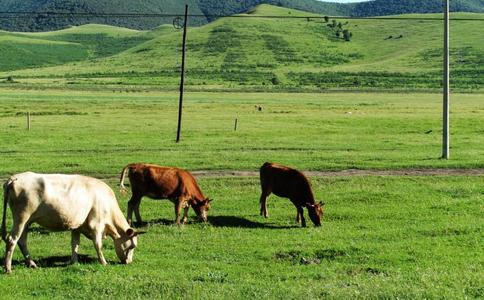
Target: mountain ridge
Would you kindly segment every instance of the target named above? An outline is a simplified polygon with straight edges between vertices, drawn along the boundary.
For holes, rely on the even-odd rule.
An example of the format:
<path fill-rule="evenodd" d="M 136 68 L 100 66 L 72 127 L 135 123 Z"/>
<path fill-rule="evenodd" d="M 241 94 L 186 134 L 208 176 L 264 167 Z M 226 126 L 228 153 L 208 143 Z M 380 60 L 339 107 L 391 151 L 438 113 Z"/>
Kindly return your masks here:
<path fill-rule="evenodd" d="M 16 0 L 0 0 L 0 12 L 30 12 L 35 14 L 25 17 L 4 15 L 0 20 L 0 29 L 10 31 L 22 31 L 26 32 L 49 31 L 91 23 L 95 23 L 137 29 L 151 29 L 162 24 L 171 24 L 174 17 L 153 17 L 145 16 L 135 17 L 123 16 L 111 17 L 93 16 L 97 14 L 117 14 L 121 13 L 138 14 L 183 14 L 185 4 L 189 5 L 190 14 L 201 16 L 189 18 L 190 26 L 202 25 L 215 20 L 220 16 L 232 15 L 245 12 L 260 4 L 267 4 L 326 15 L 335 16 L 352 16 L 361 17 L 416 13 L 436 13 L 442 11 L 442 0 L 377 0 L 366 2 L 340 4 L 313 0 L 247 0 L 243 1 L 233 0 L 218 1 L 212 0 L 147 0 L 143 1 L 135 0 L 40 0 L 25 0 L 20 2 Z M 450 9 L 454 12 L 471 12 L 484 13 L 484 0 L 453 0 Z M 67 14 L 60 16 L 52 16 L 44 12 Z M 94 14 L 89 17 L 75 14 Z"/>

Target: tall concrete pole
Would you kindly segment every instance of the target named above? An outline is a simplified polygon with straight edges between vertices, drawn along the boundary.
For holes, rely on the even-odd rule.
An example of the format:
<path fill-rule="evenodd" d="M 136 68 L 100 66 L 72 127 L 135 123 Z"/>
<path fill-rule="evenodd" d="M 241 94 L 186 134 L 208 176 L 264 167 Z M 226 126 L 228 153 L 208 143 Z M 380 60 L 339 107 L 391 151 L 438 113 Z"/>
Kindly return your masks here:
<path fill-rule="evenodd" d="M 450 136 L 449 119 L 450 96 L 449 81 L 450 76 L 449 55 L 449 0 L 444 0 L 444 46 L 443 85 L 443 133 L 442 156 L 443 159 L 450 159 L 450 154 L 449 150 L 450 146 L 450 141 L 449 134 Z"/>

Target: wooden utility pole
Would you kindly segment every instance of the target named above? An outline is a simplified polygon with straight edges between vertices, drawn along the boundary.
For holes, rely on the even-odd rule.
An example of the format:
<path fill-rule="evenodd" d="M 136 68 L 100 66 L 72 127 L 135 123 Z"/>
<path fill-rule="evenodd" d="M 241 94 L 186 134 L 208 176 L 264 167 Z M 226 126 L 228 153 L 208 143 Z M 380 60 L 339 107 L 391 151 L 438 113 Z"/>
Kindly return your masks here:
<path fill-rule="evenodd" d="M 443 134 L 442 157 L 444 159 L 450 159 L 450 154 L 449 150 L 450 146 L 450 140 L 449 136 L 450 131 L 449 120 L 450 94 L 449 81 L 450 76 L 449 55 L 449 15 L 449 0 L 444 0 L 444 46 L 443 85 Z"/>
<path fill-rule="evenodd" d="M 178 117 L 178 121 L 177 134 L 176 140 L 177 144 L 180 141 L 181 127 L 182 118 L 183 102 L 184 85 L 185 69 L 185 63 L 186 41 L 187 27 L 188 9 L 188 5 L 186 5 L 185 8 L 185 14 L 183 30 L 183 36 L 182 57 L 181 77 L 180 88 L 179 109 Z"/>

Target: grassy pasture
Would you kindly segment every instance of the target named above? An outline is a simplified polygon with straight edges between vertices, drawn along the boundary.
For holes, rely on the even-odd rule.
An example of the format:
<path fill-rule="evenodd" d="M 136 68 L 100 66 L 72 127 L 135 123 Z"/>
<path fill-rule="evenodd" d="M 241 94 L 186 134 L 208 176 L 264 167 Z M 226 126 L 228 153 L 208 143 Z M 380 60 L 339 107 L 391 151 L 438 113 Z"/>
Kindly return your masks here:
<path fill-rule="evenodd" d="M 441 160 L 441 96 L 437 94 L 344 94 L 188 93 L 185 99 L 181 144 L 175 143 L 178 102 L 177 93 L 148 93 L 64 91 L 34 91 L 2 90 L 0 94 L 0 148 L 1 158 L 0 177 L 26 170 L 45 172 L 85 173 L 107 177 L 117 175 L 126 163 L 141 161 L 182 167 L 192 170 L 256 170 L 264 161 L 275 161 L 304 170 L 336 170 L 356 168 L 364 169 L 427 168 L 482 168 L 484 164 L 483 104 L 481 94 L 454 94 L 452 98 L 451 123 L 451 161 Z M 32 131 L 26 132 L 26 111 L 32 113 Z M 238 118 L 238 130 L 234 132 L 234 119 Z M 262 106 L 262 112 L 255 107 Z"/>
<path fill-rule="evenodd" d="M 118 265 L 111 240 L 105 242 L 104 253 L 110 265 L 104 268 L 97 264 L 92 243 L 83 237 L 81 241 L 82 263 L 72 266 L 64 266 L 70 254 L 70 235 L 66 233 L 48 233 L 35 226 L 29 236 L 31 254 L 43 266 L 36 270 L 25 269 L 19 249 L 15 252 L 13 275 L 1 275 L 0 287 L 1 297 L 32 298 L 91 298 L 95 295 L 102 298 L 134 298 L 199 299 L 232 298 L 236 299 L 367 298 L 432 299 L 436 298 L 457 299 L 483 298 L 484 263 L 482 231 L 483 177 L 370 177 L 311 178 L 317 197 L 327 202 L 326 216 L 322 228 L 300 228 L 294 223 L 295 210 L 288 201 L 271 196 L 268 201 L 270 218 L 266 220 L 257 215 L 259 190 L 258 178 L 206 178 L 199 180 L 202 188 L 214 200 L 208 224 L 193 223 L 180 227 L 170 225 L 173 218 L 173 205 L 167 201 L 143 200 L 140 212 L 149 223 L 146 234 L 140 237 L 139 247 L 136 251 L 133 265 Z M 117 194 L 120 204 L 125 212 L 127 197 Z M 109 184 L 115 189 L 117 180 L 108 180 Z"/>
<path fill-rule="evenodd" d="M 66 233 L 48 233 L 34 225 L 29 236 L 30 251 L 42 268 L 30 271 L 23 266 L 20 251 L 15 251 L 13 275 L 0 278 L 1 297 L 80 298 L 174 298 L 208 299 L 219 298 L 405 298 L 483 298 L 482 205 L 484 194 L 482 176 L 420 177 L 368 176 L 364 177 L 311 177 L 317 199 L 327 202 L 326 215 L 322 228 L 299 228 L 295 223 L 295 210 L 289 201 L 270 196 L 268 221 L 258 216 L 259 178 L 199 178 L 202 191 L 214 200 L 208 224 L 191 223 L 181 227 L 171 225 L 174 215 L 172 203 L 143 200 L 141 210 L 149 232 L 141 237 L 133 265 L 125 266 L 117 264 L 112 241 L 105 241 L 105 254 L 111 265 L 104 268 L 98 265 L 92 243 L 81 238 L 81 264 L 65 267 L 70 251 L 70 235 Z M 353 168 L 395 169 L 400 168 L 479 168 L 483 168 L 482 94 L 454 94 L 452 109 L 452 160 L 440 160 L 441 96 L 433 94 L 330 93 L 326 94 L 190 93 L 186 95 L 182 142 L 174 144 L 178 97 L 176 93 L 146 92 L 142 93 L 46 90 L 1 90 L 0 96 L 0 178 L 23 171 L 78 173 L 101 177 L 115 190 L 123 212 L 130 196 L 117 193 L 117 177 L 124 164 L 137 161 L 184 167 L 190 170 L 256 170 L 265 160 L 275 161 L 306 170 L 333 170 Z M 26 132 L 26 111 L 32 113 L 32 131 Z M 233 131 L 235 116 L 239 120 L 237 133 Z"/>

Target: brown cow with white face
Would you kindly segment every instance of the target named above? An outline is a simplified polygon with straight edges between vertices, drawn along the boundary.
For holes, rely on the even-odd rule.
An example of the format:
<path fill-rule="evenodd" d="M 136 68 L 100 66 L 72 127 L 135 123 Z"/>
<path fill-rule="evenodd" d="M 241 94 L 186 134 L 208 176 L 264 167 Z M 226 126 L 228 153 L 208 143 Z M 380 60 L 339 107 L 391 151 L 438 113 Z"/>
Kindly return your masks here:
<path fill-rule="evenodd" d="M 132 213 L 134 212 L 138 223 L 142 223 L 141 216 L 139 210 L 141 199 L 144 196 L 154 199 L 168 199 L 175 204 L 176 223 L 180 225 L 180 210 L 184 208 L 184 216 L 182 222 L 186 224 L 188 217 L 188 213 L 189 207 L 192 207 L 200 220 L 207 221 L 207 213 L 210 208 L 210 202 L 212 201 L 204 196 L 195 179 L 188 171 L 177 168 L 159 166 L 151 164 L 136 163 L 125 166 L 121 173 L 120 184 L 121 191 L 127 190 L 124 186 L 124 180 L 127 172 L 131 184 L 132 196 L 128 203 L 128 209 L 127 218 L 130 225 L 132 221 Z"/>
<path fill-rule="evenodd" d="M 260 179 L 262 192 L 260 198 L 260 214 L 267 218 L 268 216 L 266 201 L 268 196 L 272 193 L 280 197 L 289 198 L 292 203 L 296 206 L 297 211 L 296 222 L 301 222 L 302 227 L 306 227 L 306 223 L 303 214 L 303 208 L 306 207 L 311 220 L 316 226 L 320 226 L 323 215 L 323 211 L 324 203 L 321 202 L 317 203 L 315 202 L 311 186 L 307 178 L 300 172 L 294 169 L 274 163 L 265 162 L 260 169 Z"/>
<path fill-rule="evenodd" d="M 11 272 L 11 264 L 13 252 L 17 242 L 25 259 L 27 266 L 35 268 L 36 264 L 31 258 L 27 246 L 27 237 L 29 224 L 35 223 L 52 231 L 71 231 L 72 235 L 71 245 L 72 249 L 71 263 L 76 263 L 78 259 L 78 250 L 81 233 L 92 240 L 97 253 L 99 262 L 103 265 L 107 264 L 102 252 L 102 241 L 107 235 L 113 239 L 116 253 L 121 262 L 126 264 L 132 262 L 134 250 L 137 245 L 137 233 L 129 225 L 119 207 L 113 191 L 103 182 L 97 179 L 79 175 L 41 174 L 27 172 L 11 176 L 4 186 L 4 202 L 2 224 L 2 238 L 6 243 L 6 256 L 4 262 L 4 266 L 7 273 Z M 8 203 L 12 211 L 13 227 L 7 239 L 6 231 L 6 207 Z"/>

